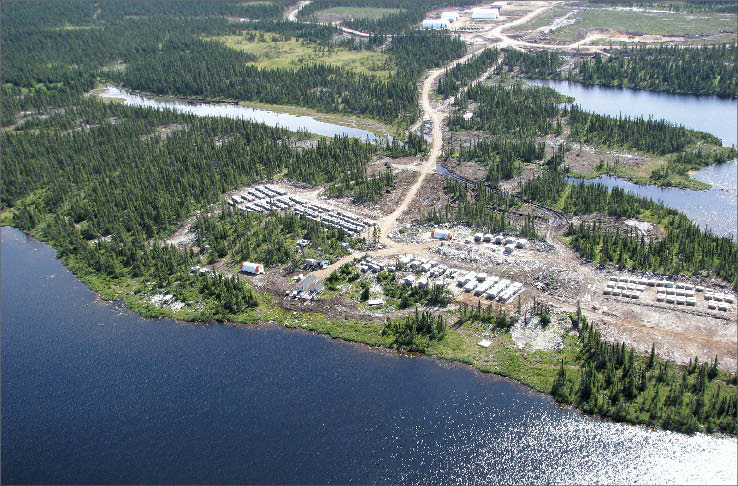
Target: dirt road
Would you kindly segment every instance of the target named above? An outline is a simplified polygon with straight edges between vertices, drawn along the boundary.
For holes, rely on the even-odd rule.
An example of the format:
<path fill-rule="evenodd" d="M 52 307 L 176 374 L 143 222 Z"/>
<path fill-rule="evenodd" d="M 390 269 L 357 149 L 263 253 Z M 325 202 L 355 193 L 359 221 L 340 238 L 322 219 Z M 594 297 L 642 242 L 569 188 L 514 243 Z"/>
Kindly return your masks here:
<path fill-rule="evenodd" d="M 465 61 L 494 45 L 499 47 L 495 40 L 483 48 L 454 61 L 443 67 L 430 71 L 422 84 L 420 101 L 424 116 L 420 119 L 430 119 L 432 123 L 431 142 L 431 148 L 426 161 L 418 168 L 419 176 L 413 185 L 409 187 L 402 201 L 393 212 L 378 221 L 377 226 L 380 233 L 379 242 L 386 247 L 381 250 L 366 252 L 366 255 L 375 255 L 390 256 L 405 253 L 416 253 L 427 248 L 438 242 L 430 242 L 417 245 L 400 244 L 391 240 L 388 236 L 393 229 L 401 215 L 405 212 L 419 191 L 428 175 L 435 172 L 438 159 L 442 152 L 443 140 L 443 123 L 448 112 L 446 103 L 434 108 L 431 99 L 431 93 L 438 78 L 445 70 Z M 502 30 L 526 22 L 558 3 L 544 6 L 519 19 L 502 24 L 491 31 L 501 36 Z M 324 279 L 340 266 L 353 260 L 357 255 L 348 255 L 322 270 L 315 273 L 317 278 Z M 518 41 L 502 36 L 510 42 Z"/>
<path fill-rule="evenodd" d="M 284 18 L 289 21 L 293 21 L 293 22 L 297 21 L 297 15 L 300 10 L 307 5 L 311 3 L 311 1 L 307 0 L 305 1 L 301 1 L 292 7 L 289 8 L 285 14 Z"/>

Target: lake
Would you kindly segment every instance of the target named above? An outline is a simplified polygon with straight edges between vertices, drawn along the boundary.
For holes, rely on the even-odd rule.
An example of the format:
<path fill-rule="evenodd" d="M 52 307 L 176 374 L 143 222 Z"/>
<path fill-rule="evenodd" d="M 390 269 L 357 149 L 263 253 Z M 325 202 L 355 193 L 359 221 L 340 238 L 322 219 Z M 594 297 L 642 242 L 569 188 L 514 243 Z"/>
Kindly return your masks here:
<path fill-rule="evenodd" d="M 695 96 L 653 92 L 649 91 L 584 85 L 567 81 L 523 79 L 527 83 L 550 87 L 565 95 L 574 97 L 576 103 L 586 110 L 607 115 L 642 116 L 646 118 L 663 119 L 694 129 L 707 132 L 720 137 L 724 145 L 738 145 L 738 106 L 734 100 L 709 96 Z M 703 168 L 692 174 L 695 179 L 712 185 L 711 190 L 695 191 L 654 186 L 641 186 L 614 177 L 604 176 L 584 181 L 590 183 L 600 182 L 610 187 L 620 187 L 642 196 L 663 201 L 665 205 L 682 211 L 693 221 L 719 235 L 736 237 L 736 229 L 738 225 L 738 205 L 736 201 L 738 190 L 738 168 L 736 160 L 723 164 Z"/>
<path fill-rule="evenodd" d="M 10 483 L 500 483 L 737 483 L 737 439 L 697 434 L 692 436 L 606 422 L 554 406 L 551 399 L 523 386 L 461 366 L 424 358 L 413 358 L 272 325 L 236 326 L 216 323 L 193 325 L 164 319 L 144 320 L 115 303 L 103 302 L 64 268 L 52 249 L 14 229 L 1 228 L 2 283 L 2 483 Z"/>
<path fill-rule="evenodd" d="M 357 128 L 323 122 L 308 116 L 301 116 L 258 109 L 231 103 L 216 103 L 190 102 L 173 98 L 156 97 L 136 94 L 111 86 L 105 86 L 105 91 L 98 96 L 104 98 L 123 99 L 124 105 L 162 109 L 170 109 L 178 112 L 202 116 L 242 119 L 258 122 L 271 126 L 284 128 L 295 131 L 305 131 L 316 134 L 330 137 L 338 135 L 344 135 L 359 138 L 366 141 L 373 141 L 378 139 L 373 132 Z"/>

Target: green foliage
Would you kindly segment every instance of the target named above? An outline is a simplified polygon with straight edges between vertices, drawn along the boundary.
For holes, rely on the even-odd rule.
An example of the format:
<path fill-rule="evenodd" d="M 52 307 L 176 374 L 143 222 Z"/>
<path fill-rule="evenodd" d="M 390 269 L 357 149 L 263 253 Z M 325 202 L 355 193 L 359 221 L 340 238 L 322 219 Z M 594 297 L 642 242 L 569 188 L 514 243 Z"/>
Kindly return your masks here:
<path fill-rule="evenodd" d="M 484 184 L 478 184 L 472 193 L 467 186 L 453 179 L 449 179 L 445 189 L 453 196 L 443 209 L 438 210 L 434 207 L 427 211 L 422 213 L 422 220 L 430 223 L 437 224 L 448 222 L 464 222 L 476 227 L 483 228 L 490 232 L 502 232 L 509 231 L 515 227 L 508 221 L 507 212 L 515 205 L 515 201 L 504 192 L 494 190 Z"/>
<path fill-rule="evenodd" d="M 460 39 L 442 32 L 430 31 L 413 31 L 393 36 L 388 48 L 387 52 L 393 56 L 399 69 L 403 72 L 403 76 L 414 80 L 430 68 L 443 66 L 449 62 L 462 56 L 466 53 L 466 44 Z"/>
<path fill-rule="evenodd" d="M 641 117 L 632 118 L 619 116 L 618 118 L 583 111 L 578 105 L 574 105 L 568 110 L 564 109 L 564 115 L 568 115 L 573 140 L 611 147 L 618 147 L 631 148 L 658 155 L 672 154 L 685 150 L 688 146 L 700 143 L 712 144 L 720 146 L 722 142 L 716 137 L 704 132 L 699 132 L 685 128 L 663 120 L 645 119 Z M 735 157 L 735 150 L 724 152 L 725 160 Z"/>
<path fill-rule="evenodd" d="M 519 174 L 521 170 L 521 162 L 529 163 L 543 159 L 545 151 L 545 142 L 536 142 L 534 138 L 518 139 L 500 138 L 488 138 L 484 139 L 478 138 L 467 146 L 463 144 L 459 147 L 458 160 L 463 161 L 474 161 L 488 168 L 486 180 L 495 186 L 502 180 L 508 180 Z"/>
<path fill-rule="evenodd" d="M 455 324 L 457 327 L 467 325 L 480 325 L 502 330 L 509 330 L 518 320 L 520 316 L 516 316 L 508 315 L 506 311 L 501 307 L 496 310 L 492 304 L 483 309 L 481 302 L 477 302 L 477 306 L 469 306 L 462 303 L 459 316 Z"/>
<path fill-rule="evenodd" d="M 377 277 L 378 281 L 382 285 L 384 294 L 400 301 L 399 306 L 402 310 L 414 304 L 443 307 L 447 306 L 451 300 L 449 293 L 444 285 L 435 285 L 423 287 L 415 286 L 410 287 L 399 281 L 396 273 L 391 273 L 384 271 L 378 273 Z"/>
<path fill-rule="evenodd" d="M 540 50 L 529 52 L 513 49 L 503 49 L 504 57 L 503 66 L 511 71 L 517 70 L 518 75 L 540 79 L 556 78 L 556 77 L 564 63 L 563 57 L 555 52 L 547 50 Z"/>
<path fill-rule="evenodd" d="M 497 48 L 490 48 L 484 50 L 470 59 L 451 68 L 446 70 L 443 76 L 439 79 L 437 87 L 437 92 L 445 97 L 455 96 L 465 86 L 479 77 L 493 66 L 499 60 L 500 52 Z"/>
<path fill-rule="evenodd" d="M 611 263 L 635 270 L 650 271 L 665 274 L 677 273 L 696 274 L 713 274 L 731 283 L 735 283 L 735 263 L 738 258 L 738 246 L 731 238 L 715 236 L 709 232 L 705 232 L 685 217 L 680 215 L 669 219 L 666 228 L 666 237 L 660 241 L 646 240 L 643 236 L 639 237 L 633 233 L 632 229 L 626 234 L 621 234 L 618 228 L 615 232 L 603 229 L 595 222 L 591 226 L 583 223 L 576 227 L 570 225 L 565 234 L 570 237 L 570 245 L 583 257 L 599 263 Z"/>
<path fill-rule="evenodd" d="M 227 207 L 217 214 L 198 216 L 192 226 L 195 236 L 195 245 L 199 247 L 209 244 L 220 259 L 230 253 L 230 261 L 234 263 L 244 260 L 257 262 L 269 267 L 290 262 L 296 267 L 303 263 L 303 253 L 297 253 L 295 244 L 298 239 L 311 240 L 310 246 L 304 250 L 305 257 L 326 258 L 335 260 L 347 253 L 340 243 L 345 240 L 345 233 L 339 229 L 328 228 L 315 221 L 291 213 L 281 214 L 276 212 L 259 214 L 235 211 Z"/>
<path fill-rule="evenodd" d="M 713 368 L 704 363 L 699 367 L 696 361 L 688 367 L 676 366 L 656 357 L 653 347 L 651 357 L 636 356 L 633 349 L 623 344 L 611 344 L 603 341 L 598 331 L 581 315 L 580 348 L 577 364 L 583 369 L 579 382 L 570 379 L 562 362 L 551 392 L 558 401 L 571 403 L 590 413 L 594 413 L 620 421 L 653 423 L 668 429 L 686 432 L 707 431 L 719 431 L 735 434 L 737 429 L 736 412 L 736 388 L 715 380 L 718 375 L 716 361 Z"/>
<path fill-rule="evenodd" d="M 492 85 L 474 84 L 465 92 L 459 95 L 455 101 L 457 108 L 451 115 L 448 123 L 451 130 L 479 130 L 497 135 L 526 139 L 554 132 L 555 126 L 554 122 L 560 114 L 559 103 L 567 100 L 567 98 L 548 87 L 530 87 L 519 81 L 509 87 L 499 84 Z M 467 105 L 471 100 L 479 105 L 474 111 L 473 116 L 467 120 L 463 116 Z"/>
<path fill-rule="evenodd" d="M 415 312 L 403 319 L 387 319 L 386 324 L 381 334 L 394 337 L 391 347 L 402 349 L 413 352 L 424 352 L 428 347 L 432 341 L 439 341 L 443 340 L 447 332 L 447 324 L 443 315 L 434 315 L 430 312 L 426 311 L 420 313 L 416 307 Z"/>
<path fill-rule="evenodd" d="M 666 9 L 671 12 L 736 12 L 738 8 L 733 0 L 590 0 L 590 3 L 597 4 L 603 4 L 609 6 L 637 7 L 642 8 L 653 8 Z"/>
<path fill-rule="evenodd" d="M 432 3 L 422 0 L 315 0 L 301 9 L 297 17 L 304 20 L 313 18 L 316 13 L 322 10 L 339 7 L 367 7 L 397 9 L 402 11 L 395 13 L 388 13 L 378 18 L 355 18 L 343 21 L 342 24 L 359 31 L 380 34 L 395 34 L 403 32 L 422 21 L 427 11 L 450 5 L 455 6 L 474 3 L 470 1 L 460 3 L 455 0 L 436 0 Z"/>
<path fill-rule="evenodd" d="M 734 98 L 738 93 L 738 78 L 736 74 L 736 57 L 738 50 L 737 44 L 719 44 L 700 47 L 692 47 L 680 45 L 664 45 L 649 47 L 639 45 L 608 50 L 608 57 L 596 52 L 592 57 L 579 60 L 569 69 L 562 69 L 564 58 L 556 53 L 544 50 L 529 52 L 505 50 L 505 64 L 511 67 L 518 67 L 520 75 L 540 79 L 564 79 L 585 84 L 640 89 L 661 92 L 702 95 L 715 95 Z"/>
<path fill-rule="evenodd" d="M 360 301 L 364 302 L 368 301 L 368 300 L 370 296 L 370 287 L 368 282 L 361 282 L 360 285 L 362 289 L 359 297 Z"/>

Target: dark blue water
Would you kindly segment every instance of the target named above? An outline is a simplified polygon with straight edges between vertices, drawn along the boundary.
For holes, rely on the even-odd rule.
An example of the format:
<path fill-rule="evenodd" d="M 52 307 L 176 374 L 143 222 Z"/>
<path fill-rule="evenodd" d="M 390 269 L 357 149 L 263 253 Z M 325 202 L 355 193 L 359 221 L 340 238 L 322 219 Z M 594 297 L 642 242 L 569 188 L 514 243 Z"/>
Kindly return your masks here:
<path fill-rule="evenodd" d="M 586 110 L 597 113 L 616 117 L 621 114 L 625 116 L 664 119 L 689 128 L 710 133 L 720 138 L 725 146 L 738 145 L 738 105 L 735 99 L 720 98 L 715 96 L 701 96 L 664 93 L 642 90 L 586 85 L 567 81 L 523 79 L 527 83 L 550 87 L 565 95 L 574 97 L 576 103 Z"/>
<path fill-rule="evenodd" d="M 736 483 L 736 439 L 649 431 L 645 428 L 605 423 L 554 407 L 550 399 L 507 381 L 429 359 L 404 357 L 277 326 L 190 325 L 168 320 L 143 320 L 118 306 L 100 301 L 61 265 L 49 247 L 14 230 L 2 228 L 2 483 L 494 483 L 505 482 Z"/>

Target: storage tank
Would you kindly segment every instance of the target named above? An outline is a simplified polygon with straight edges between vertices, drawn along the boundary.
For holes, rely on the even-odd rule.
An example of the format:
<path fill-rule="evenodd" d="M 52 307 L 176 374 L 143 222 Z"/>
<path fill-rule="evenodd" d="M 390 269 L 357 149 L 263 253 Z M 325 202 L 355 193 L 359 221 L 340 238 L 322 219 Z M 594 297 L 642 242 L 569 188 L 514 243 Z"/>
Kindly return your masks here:
<path fill-rule="evenodd" d="M 447 231 L 448 230 L 433 229 L 432 232 L 432 237 L 436 239 L 445 240 L 451 240 L 452 236 L 451 232 Z"/>
<path fill-rule="evenodd" d="M 244 261 L 241 264 L 241 272 L 249 273 L 256 275 L 264 273 L 264 269 L 263 265 Z"/>

